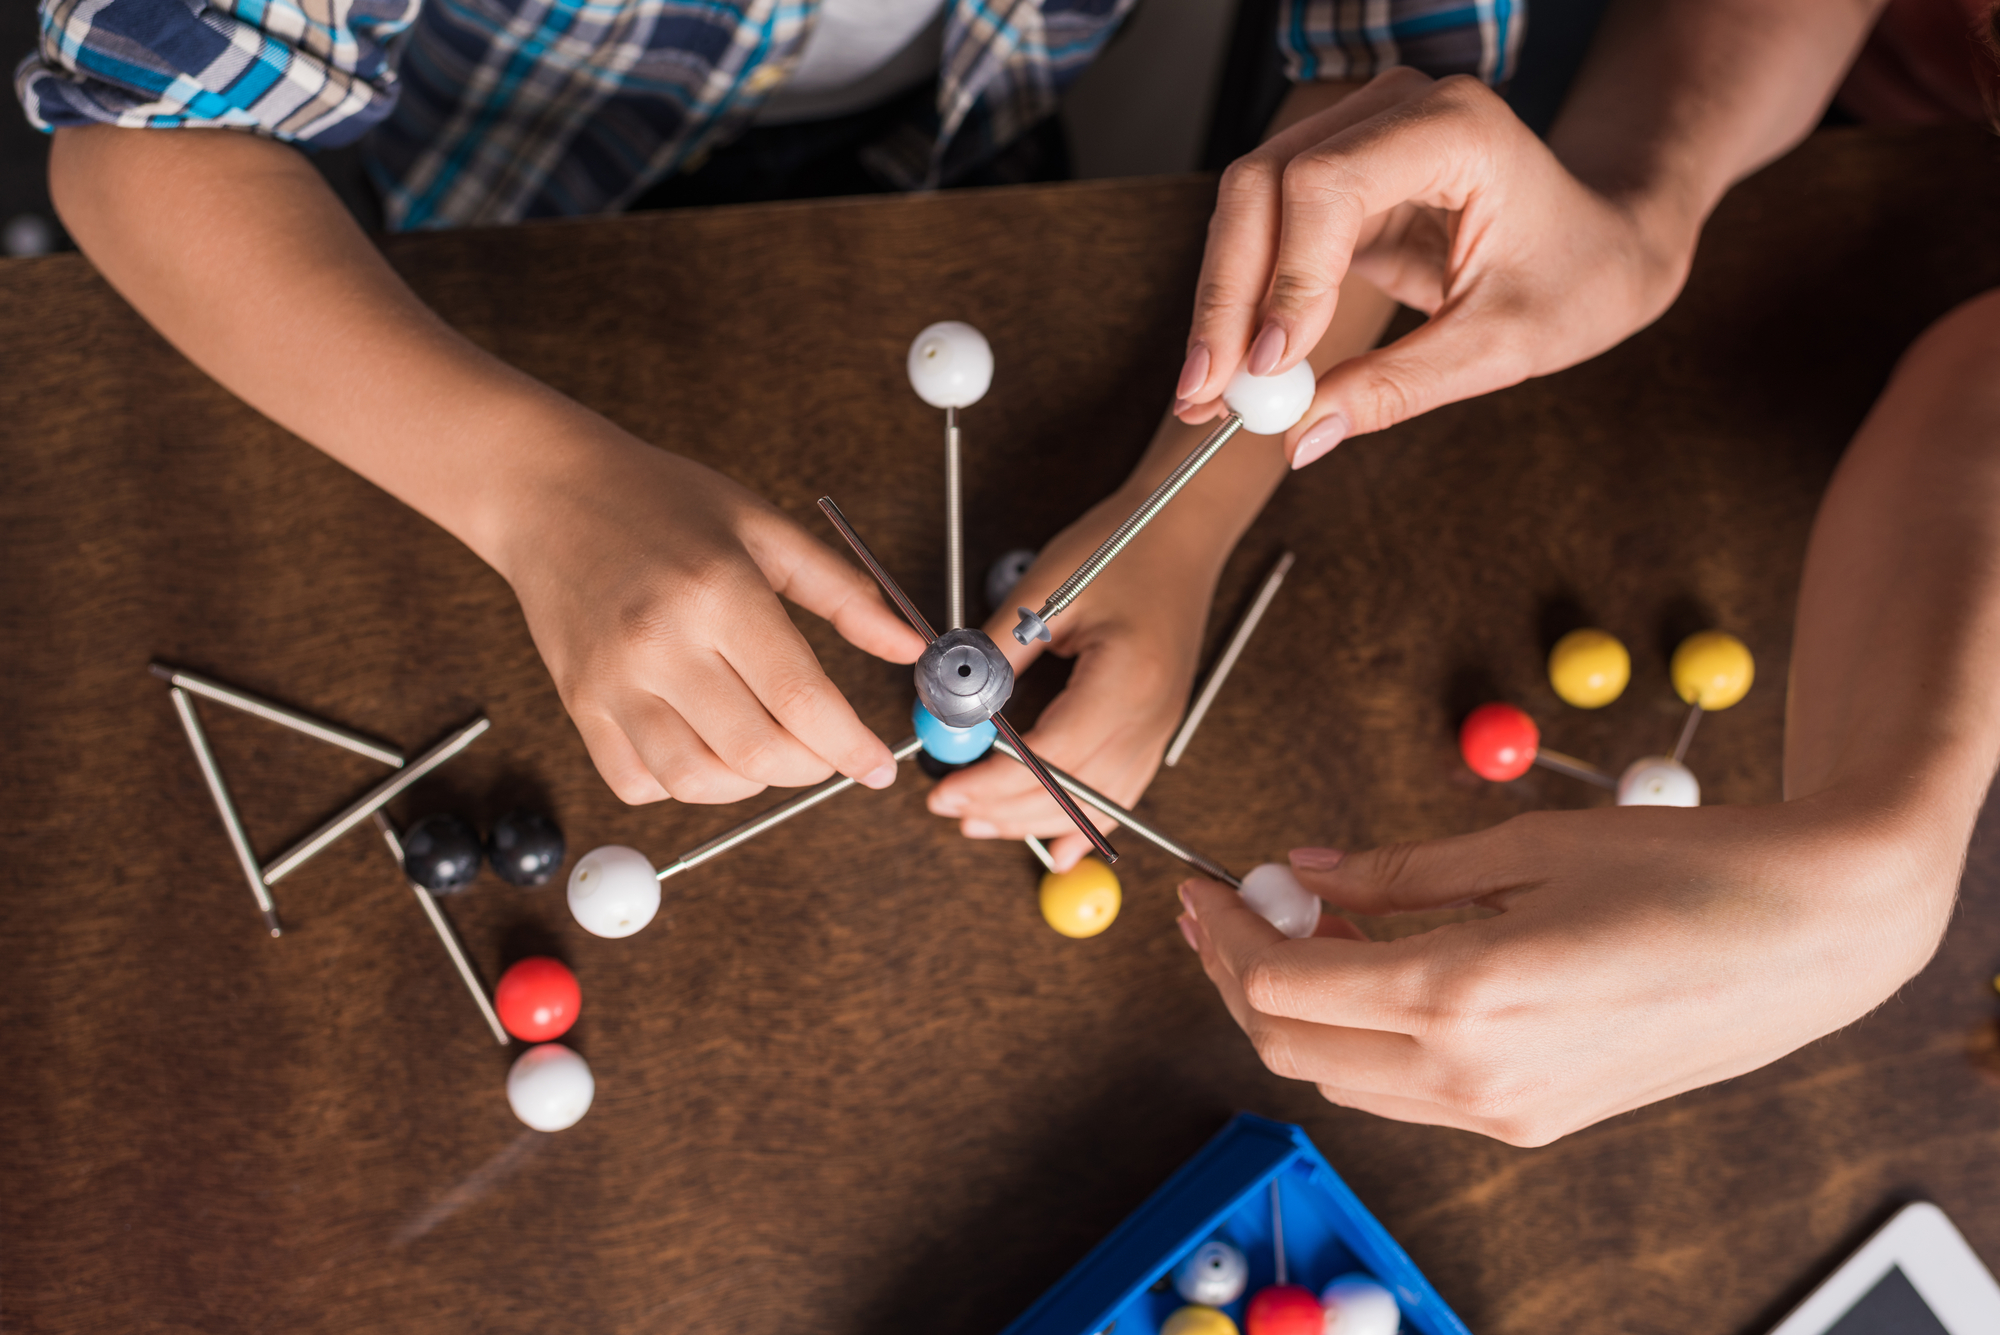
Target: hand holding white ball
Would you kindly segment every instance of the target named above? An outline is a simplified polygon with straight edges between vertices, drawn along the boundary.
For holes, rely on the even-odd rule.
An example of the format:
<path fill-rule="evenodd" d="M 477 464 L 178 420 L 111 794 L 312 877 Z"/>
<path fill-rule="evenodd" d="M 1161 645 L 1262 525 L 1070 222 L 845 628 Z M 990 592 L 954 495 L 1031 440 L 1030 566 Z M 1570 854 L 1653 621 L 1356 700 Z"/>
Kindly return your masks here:
<path fill-rule="evenodd" d="M 577 862 L 568 880 L 567 900 L 574 919 L 588 931 L 603 938 L 627 937 L 645 927 L 658 912 L 661 895 L 655 871 L 644 855 L 626 846 L 611 845 L 592 850 Z"/>
<path fill-rule="evenodd" d="M 1245 430 L 1258 435 L 1280 435 L 1298 423 L 1310 408 L 1317 393 L 1316 378 L 1309 363 L 1302 361 L 1289 370 L 1269 377 L 1252 376 L 1247 370 L 1239 370 L 1225 389 L 1223 399 L 1226 406 L 1243 419 Z"/>
<path fill-rule="evenodd" d="M 911 386 L 926 403 L 939 408 L 965 408 L 980 400 L 990 387 L 994 366 L 992 349 L 980 331 L 963 322 L 948 321 L 931 324 L 919 333 L 908 352 L 907 367 Z"/>

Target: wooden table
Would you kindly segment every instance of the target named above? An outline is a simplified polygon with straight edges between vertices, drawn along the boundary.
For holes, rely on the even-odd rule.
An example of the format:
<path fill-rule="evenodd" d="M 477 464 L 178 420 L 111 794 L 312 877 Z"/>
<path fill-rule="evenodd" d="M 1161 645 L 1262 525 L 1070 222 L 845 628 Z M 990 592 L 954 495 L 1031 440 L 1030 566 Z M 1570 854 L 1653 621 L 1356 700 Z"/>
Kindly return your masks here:
<path fill-rule="evenodd" d="M 4 687 L 4 1112 L 0 1126 L 0 1326 L 10 1331 L 997 1331 L 1241 1107 L 1300 1122 L 1476 1331 L 1758 1332 L 1900 1199 L 1933 1197 L 2000 1263 L 2000 1096 L 1968 1054 L 1990 1047 L 2000 953 L 2000 855 L 1990 821 L 1974 848 L 1960 913 L 1934 964 L 1874 1016 L 1771 1067 L 1531 1150 L 1337 1110 L 1261 1069 L 1171 925 L 1179 868 L 1127 835 L 1125 915 L 1106 936 L 1070 943 L 1040 923 L 1025 849 L 967 842 L 924 811 L 922 776 L 836 803 L 675 883 L 658 923 L 630 941 L 586 938 L 560 895 L 484 883 L 449 908 L 487 977 L 521 954 L 553 949 L 578 969 L 587 1001 L 575 1037 L 600 1082 L 590 1116 L 554 1137 L 523 1130 L 501 1095 L 506 1067 L 374 837 L 358 831 L 278 888 L 290 934 L 265 936 L 149 658 L 199 667 L 416 750 L 482 708 L 495 730 L 395 809 L 492 816 L 521 798 L 547 804 L 578 850 L 623 841 L 665 859 L 762 806 L 622 808 L 592 772 L 502 582 L 442 533 L 236 403 L 159 341 L 74 255 L 0 266 Z M 1239 870 L 1308 840 L 1346 846 L 1476 829 L 1528 808 L 1602 800 L 1555 775 L 1482 786 L 1456 761 L 1454 723 L 1478 699 L 1511 697 L 1544 720 L 1550 744 L 1612 765 L 1670 744 L 1680 720 L 1663 664 L 1680 633 L 1708 622 L 1740 630 L 1761 664 L 1750 699 L 1704 726 L 1692 758 L 1714 801 L 1775 799 L 1792 601 L 1808 524 L 1829 470 L 1902 346 L 1950 304 L 2000 280 L 2000 172 L 1986 136 L 1827 134 L 1731 196 L 1707 234 L 1688 295 L 1655 327 L 1590 365 L 1357 441 L 1287 485 L 1238 552 L 1221 593 L 1225 626 L 1282 546 L 1300 563 L 1187 758 L 1145 800 L 1166 827 Z M 941 602 L 938 422 L 904 384 L 905 342 L 932 318 L 968 318 L 990 334 L 1000 366 L 991 397 L 968 414 L 970 567 L 1046 538 L 1130 466 L 1172 387 L 1211 181 L 1193 178 L 655 216 L 393 239 L 386 249 L 423 296 L 473 339 L 642 434 L 722 467 L 816 528 L 813 498 L 829 490 L 926 606 Z M 210 707 L 215 745 L 267 856 L 378 777 L 368 762 Z M 1540 667 L 1552 635 L 1586 619 L 1625 636 L 1636 662 L 1627 696 L 1594 715 L 1558 707 Z M 910 679 L 808 625 L 813 644 L 882 736 L 906 732 Z M 1016 716 L 1030 719 L 1061 673 L 1038 668 Z"/>

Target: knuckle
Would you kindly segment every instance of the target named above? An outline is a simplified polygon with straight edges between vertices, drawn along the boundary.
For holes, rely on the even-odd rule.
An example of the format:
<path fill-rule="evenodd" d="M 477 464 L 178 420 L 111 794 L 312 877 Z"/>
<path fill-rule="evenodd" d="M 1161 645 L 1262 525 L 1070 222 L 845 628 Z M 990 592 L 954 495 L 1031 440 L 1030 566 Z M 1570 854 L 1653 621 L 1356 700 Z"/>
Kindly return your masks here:
<path fill-rule="evenodd" d="M 1263 1024 L 1255 1027 L 1249 1035 L 1254 1049 L 1263 1065 L 1273 1073 L 1283 1078 L 1297 1078 L 1299 1074 L 1295 1050 L 1289 1035 L 1283 1026 Z"/>
<path fill-rule="evenodd" d="M 1256 201 L 1270 194 L 1279 183 L 1276 165 L 1267 153 L 1251 153 L 1235 160 L 1224 170 L 1218 189 L 1218 213 L 1231 206 Z"/>
<path fill-rule="evenodd" d="M 1245 968 L 1240 976 L 1244 996 L 1249 1005 L 1258 1012 L 1266 1014 L 1280 1013 L 1284 1008 L 1289 990 L 1282 966 L 1267 953 L 1253 959 Z"/>
<path fill-rule="evenodd" d="M 1371 85 L 1398 90 L 1424 89 L 1437 81 L 1412 66 L 1396 65 L 1380 73 L 1371 81 Z"/>

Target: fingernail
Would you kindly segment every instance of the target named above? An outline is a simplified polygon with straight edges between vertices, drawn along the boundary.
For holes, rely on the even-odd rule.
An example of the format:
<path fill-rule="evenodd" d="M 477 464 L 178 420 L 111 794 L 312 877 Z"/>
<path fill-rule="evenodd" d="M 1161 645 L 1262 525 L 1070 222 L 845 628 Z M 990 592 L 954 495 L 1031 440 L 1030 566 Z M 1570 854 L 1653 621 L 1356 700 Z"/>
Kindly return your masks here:
<path fill-rule="evenodd" d="M 1190 890 L 1189 883 L 1183 883 L 1178 889 L 1178 896 L 1187 914 L 1191 918 L 1197 917 Z"/>
<path fill-rule="evenodd" d="M 1301 436 L 1294 451 L 1291 467 L 1295 470 L 1303 468 L 1328 453 L 1346 438 L 1351 429 L 1351 423 L 1345 414 L 1336 411 L 1323 418 Z"/>
<path fill-rule="evenodd" d="M 1286 332 L 1274 322 L 1267 324 L 1251 347 L 1247 364 L 1248 372 L 1254 376 L 1264 376 L 1269 374 L 1283 356 L 1286 346 Z"/>
<path fill-rule="evenodd" d="M 1298 848 L 1290 851 L 1289 860 L 1294 868 L 1302 871 L 1326 872 L 1336 870 L 1344 859 L 1344 851 L 1326 848 Z"/>
<path fill-rule="evenodd" d="M 998 830 L 996 826 L 986 821 L 974 819 L 965 821 L 962 826 L 962 832 L 965 837 L 980 839 L 993 838 L 998 836 Z"/>
<path fill-rule="evenodd" d="M 863 785 L 872 789 L 883 789 L 893 784 L 897 771 L 897 763 L 891 759 L 859 779 Z"/>
<path fill-rule="evenodd" d="M 1200 946 L 1196 934 L 1194 921 L 1189 915 L 1181 915 L 1176 921 L 1191 950 L 1199 954 Z"/>
<path fill-rule="evenodd" d="M 1184 401 L 1204 384 L 1210 370 L 1211 356 L 1205 342 L 1197 341 L 1189 350 L 1176 390 L 1177 397 Z"/>
<path fill-rule="evenodd" d="M 933 794 L 928 807 L 935 814 L 947 817 L 957 817 L 963 814 L 967 804 L 966 800 L 962 795 L 955 793 Z"/>
<path fill-rule="evenodd" d="M 1193 405 L 1193 400 L 1183 397 L 1176 400 L 1172 410 L 1173 415 L 1178 416 L 1188 411 Z"/>

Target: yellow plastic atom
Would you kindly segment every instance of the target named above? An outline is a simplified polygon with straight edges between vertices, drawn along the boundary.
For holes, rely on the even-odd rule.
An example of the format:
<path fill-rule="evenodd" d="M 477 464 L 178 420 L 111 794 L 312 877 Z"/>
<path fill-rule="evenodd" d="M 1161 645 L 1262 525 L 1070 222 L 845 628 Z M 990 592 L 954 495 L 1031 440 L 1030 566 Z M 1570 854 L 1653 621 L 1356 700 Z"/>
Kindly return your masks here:
<path fill-rule="evenodd" d="M 1069 872 L 1046 872 L 1040 883 L 1040 908 L 1045 919 L 1056 932 L 1071 938 L 1088 938 L 1103 932 L 1115 921 L 1122 903 L 1121 885 L 1109 865 L 1091 855 L 1081 860 Z"/>
<path fill-rule="evenodd" d="M 1629 652 L 1616 637 L 1600 629 L 1578 629 L 1565 634 L 1549 653 L 1548 670 L 1552 687 L 1564 701 L 1578 708 L 1593 709 L 1608 705 L 1619 697 L 1629 682 L 1631 669 Z"/>
<path fill-rule="evenodd" d="M 1238 1335 L 1238 1327 L 1228 1315 L 1213 1307 L 1191 1305 L 1175 1310 L 1160 1327 L 1159 1335 Z"/>
<path fill-rule="evenodd" d="M 1670 671 L 1675 689 L 1684 702 L 1710 712 L 1729 708 L 1741 700 L 1751 687 L 1754 677 L 1754 659 L 1744 642 L 1725 632 L 1710 629 L 1691 635 L 1678 646 L 1671 660 Z"/>

